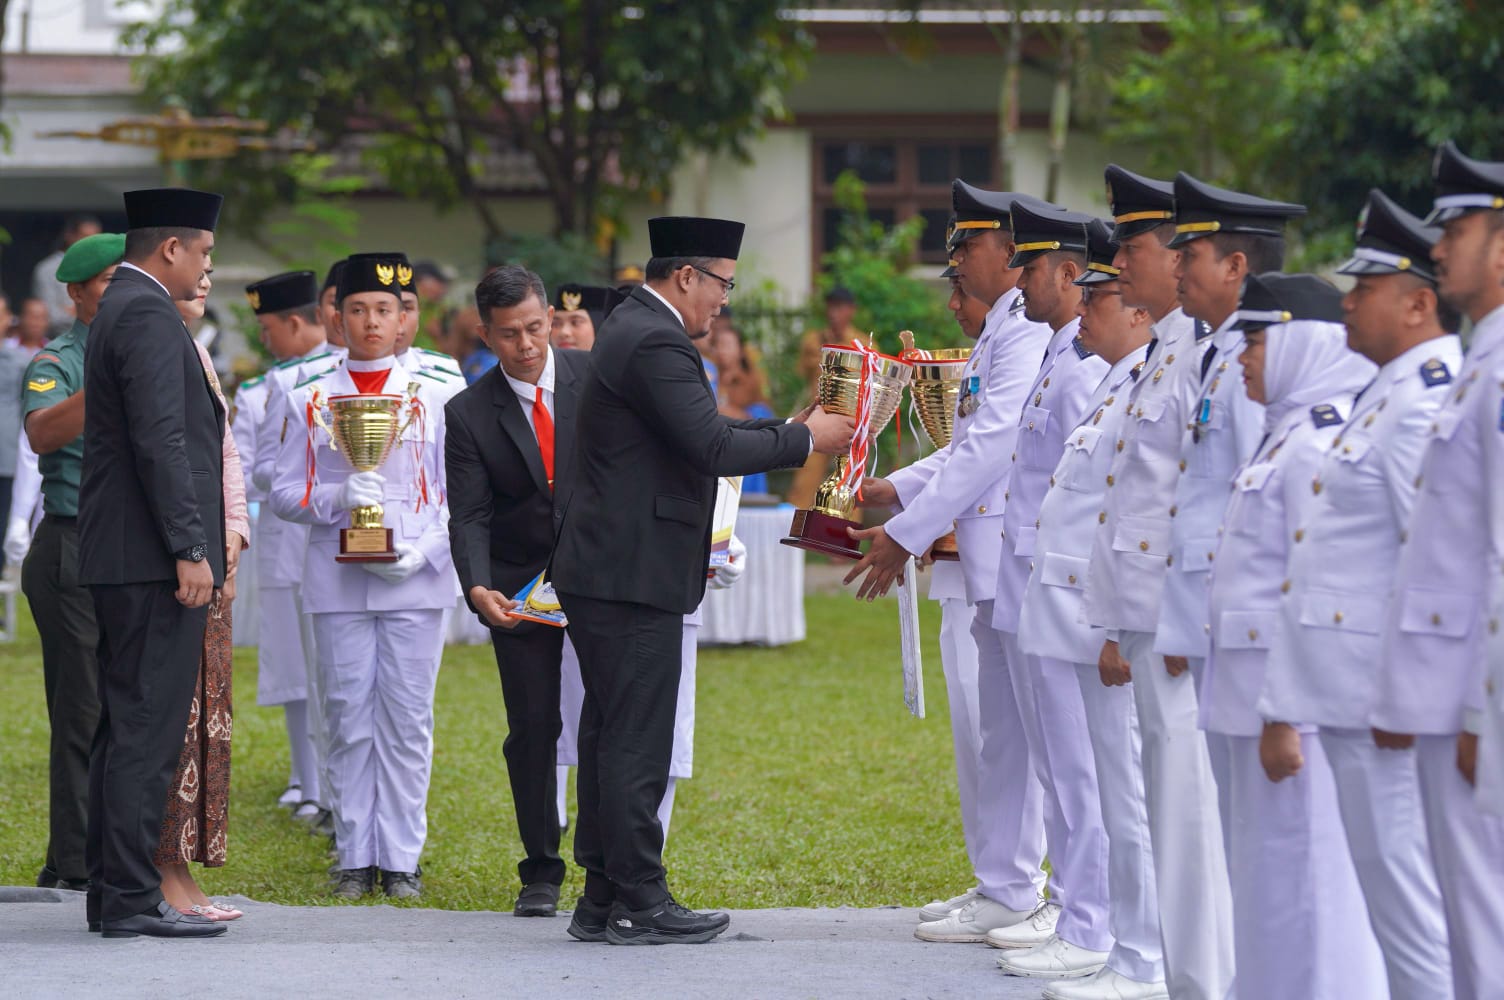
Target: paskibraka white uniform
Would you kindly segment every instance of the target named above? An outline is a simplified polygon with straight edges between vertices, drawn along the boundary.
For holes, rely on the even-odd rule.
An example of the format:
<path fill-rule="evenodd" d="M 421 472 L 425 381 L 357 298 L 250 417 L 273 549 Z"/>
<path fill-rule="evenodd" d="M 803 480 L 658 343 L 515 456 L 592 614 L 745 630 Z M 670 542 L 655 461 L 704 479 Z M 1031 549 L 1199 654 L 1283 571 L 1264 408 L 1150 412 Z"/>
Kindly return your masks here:
<path fill-rule="evenodd" d="M 350 869 L 372 866 L 399 872 L 416 871 L 426 834 L 426 801 L 432 756 L 433 696 L 447 618 L 458 598 L 458 582 L 451 563 L 444 496 L 443 408 L 429 378 L 393 363 L 381 391 L 402 396 L 415 383 L 422 417 L 407 426 L 382 467 L 384 520 L 399 550 L 409 546 L 422 556 L 422 563 L 407 579 L 391 583 L 357 564 L 337 564 L 340 529 L 349 525 L 349 512 L 337 503 L 342 485 L 355 471 L 346 458 L 331 448 L 328 433 L 315 426 L 311 438 L 315 475 L 311 489 L 307 478 L 310 438 L 306 419 L 290 427 L 279 453 L 269 502 L 280 515 L 311 526 L 303 567 L 302 608 L 312 618 L 322 707 L 329 740 L 328 769 L 340 867 Z M 288 398 L 289 414 L 325 406 L 329 397 L 358 393 L 345 364 L 294 389 Z"/>

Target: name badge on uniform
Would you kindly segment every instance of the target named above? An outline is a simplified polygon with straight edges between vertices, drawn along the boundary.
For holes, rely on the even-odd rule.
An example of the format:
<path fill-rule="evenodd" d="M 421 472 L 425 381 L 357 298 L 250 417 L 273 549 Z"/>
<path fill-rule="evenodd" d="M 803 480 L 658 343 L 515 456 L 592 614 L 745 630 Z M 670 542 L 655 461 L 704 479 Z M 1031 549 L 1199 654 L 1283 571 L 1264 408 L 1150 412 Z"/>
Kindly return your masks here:
<path fill-rule="evenodd" d="M 1213 401 L 1208 397 L 1204 397 L 1200 400 L 1192 428 L 1193 442 L 1198 444 L 1203 433 L 1211 422 L 1213 411 Z"/>
<path fill-rule="evenodd" d="M 979 376 L 973 375 L 964 379 L 957 412 L 959 417 L 968 417 L 977 411 L 980 402 L 981 380 Z"/>

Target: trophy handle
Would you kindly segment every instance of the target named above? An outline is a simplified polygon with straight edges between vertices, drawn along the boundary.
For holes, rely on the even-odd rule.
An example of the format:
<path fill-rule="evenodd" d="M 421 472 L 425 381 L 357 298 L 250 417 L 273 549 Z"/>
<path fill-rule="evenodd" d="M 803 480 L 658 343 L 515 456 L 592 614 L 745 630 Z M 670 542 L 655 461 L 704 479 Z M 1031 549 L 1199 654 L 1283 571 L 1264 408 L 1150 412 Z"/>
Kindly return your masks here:
<path fill-rule="evenodd" d="M 324 430 L 329 437 L 329 445 L 331 450 L 338 451 L 337 439 L 330 423 L 325 419 L 322 395 L 316 388 L 310 397 L 310 410 L 314 423 Z"/>
<path fill-rule="evenodd" d="M 406 431 L 408 427 L 414 423 L 417 418 L 417 409 L 411 405 L 416 400 L 420 390 L 419 382 L 414 381 L 407 384 L 405 396 L 405 407 L 408 411 L 406 419 L 399 426 L 395 436 L 398 441 Z"/>

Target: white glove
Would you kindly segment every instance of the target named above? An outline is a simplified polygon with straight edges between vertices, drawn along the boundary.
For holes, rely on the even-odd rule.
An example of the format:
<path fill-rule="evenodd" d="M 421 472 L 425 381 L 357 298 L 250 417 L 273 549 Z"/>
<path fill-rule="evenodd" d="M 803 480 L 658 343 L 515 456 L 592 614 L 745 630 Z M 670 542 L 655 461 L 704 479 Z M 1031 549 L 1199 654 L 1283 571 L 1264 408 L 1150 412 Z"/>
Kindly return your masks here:
<path fill-rule="evenodd" d="M 29 549 L 31 541 L 31 531 L 28 519 L 20 516 L 11 516 L 4 539 L 3 550 L 6 564 L 19 565 L 24 559 Z"/>
<path fill-rule="evenodd" d="M 729 542 L 730 561 L 716 569 L 709 583 L 710 589 L 722 590 L 730 588 L 742 574 L 746 566 L 747 548 L 734 533 Z"/>
<path fill-rule="evenodd" d="M 425 557 L 415 546 L 404 544 L 398 544 L 394 547 L 399 557 L 393 562 L 369 562 L 361 564 L 367 571 L 391 584 L 401 583 L 419 570 L 425 563 Z"/>
<path fill-rule="evenodd" d="M 344 481 L 339 490 L 336 506 L 342 508 L 380 505 L 384 497 L 384 477 L 375 471 L 370 472 L 357 472 Z"/>

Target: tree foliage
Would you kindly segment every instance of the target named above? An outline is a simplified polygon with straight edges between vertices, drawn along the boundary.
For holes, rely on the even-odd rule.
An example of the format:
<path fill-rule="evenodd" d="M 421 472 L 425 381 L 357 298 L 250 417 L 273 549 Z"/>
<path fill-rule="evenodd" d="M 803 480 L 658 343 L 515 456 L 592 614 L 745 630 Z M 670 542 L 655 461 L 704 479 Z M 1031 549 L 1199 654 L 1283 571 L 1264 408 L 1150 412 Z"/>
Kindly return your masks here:
<path fill-rule="evenodd" d="M 309 135 L 322 149 L 353 142 L 368 168 L 396 193 L 448 207 L 468 203 L 491 240 L 508 228 L 486 196 L 509 184 L 487 172 L 499 163 L 526 177 L 535 171 L 553 208 L 555 230 L 593 237 L 600 222 L 617 218 L 625 195 L 662 193 L 686 149 L 745 154 L 745 144 L 767 119 L 782 114 L 781 93 L 802 69 L 810 42 L 797 25 L 779 18 L 777 0 L 746 0 L 732 5 L 642 4 L 612 0 L 516 0 L 505 5 L 467 0 L 169 0 L 166 17 L 136 27 L 131 40 L 148 51 L 139 68 L 151 96 L 180 95 L 195 112 L 229 112 L 267 120 L 273 128 Z M 251 157 L 208 167 L 225 188 L 263 194 L 253 178 L 279 171 L 276 157 Z M 254 198 L 245 205 L 254 217 L 267 203 Z"/>

